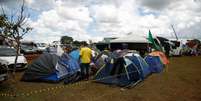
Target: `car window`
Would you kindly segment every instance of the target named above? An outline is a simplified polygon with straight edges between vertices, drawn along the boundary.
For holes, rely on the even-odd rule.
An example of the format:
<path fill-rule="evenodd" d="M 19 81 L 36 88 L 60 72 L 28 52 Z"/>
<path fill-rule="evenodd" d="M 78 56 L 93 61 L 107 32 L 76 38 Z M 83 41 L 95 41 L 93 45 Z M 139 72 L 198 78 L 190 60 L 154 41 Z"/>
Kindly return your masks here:
<path fill-rule="evenodd" d="M 12 48 L 0 48 L 0 56 L 15 56 L 16 54 L 16 50 Z"/>
<path fill-rule="evenodd" d="M 21 45 L 21 48 L 27 50 L 25 49 L 30 50 L 31 50 L 37 47 L 33 46 L 25 45 Z"/>

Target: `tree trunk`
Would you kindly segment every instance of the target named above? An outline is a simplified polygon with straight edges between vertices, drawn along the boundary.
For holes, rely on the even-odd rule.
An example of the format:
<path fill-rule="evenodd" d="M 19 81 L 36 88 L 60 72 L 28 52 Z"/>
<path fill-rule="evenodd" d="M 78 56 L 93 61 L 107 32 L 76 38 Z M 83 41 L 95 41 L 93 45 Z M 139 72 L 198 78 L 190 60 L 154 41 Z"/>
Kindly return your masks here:
<path fill-rule="evenodd" d="M 12 74 L 14 81 L 15 79 L 15 75 L 17 63 L 18 57 L 20 53 L 20 41 L 19 40 L 15 41 L 17 42 L 16 52 L 16 56 L 15 59 L 14 66 Z"/>

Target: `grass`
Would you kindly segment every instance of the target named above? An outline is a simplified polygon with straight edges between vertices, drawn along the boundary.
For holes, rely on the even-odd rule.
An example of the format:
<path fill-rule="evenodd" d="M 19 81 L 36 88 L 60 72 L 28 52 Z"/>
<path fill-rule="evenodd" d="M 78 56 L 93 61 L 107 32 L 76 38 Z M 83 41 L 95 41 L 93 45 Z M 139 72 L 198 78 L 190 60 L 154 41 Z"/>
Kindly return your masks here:
<path fill-rule="evenodd" d="M 23 72 L 17 73 L 17 82 L 12 85 L 9 80 L 0 85 L 0 93 L 5 93 L 9 92 L 13 93 L 16 92 L 17 94 L 28 93 L 32 92 L 30 95 L 26 96 L 21 95 L 16 97 L 0 97 L 1 101 L 201 101 L 201 57 L 175 57 L 170 59 L 170 63 L 165 69 L 162 73 L 157 74 L 153 74 L 147 78 L 142 82 L 133 88 L 129 89 L 122 90 L 121 88 L 97 83 L 91 82 L 82 81 L 76 84 L 64 86 L 62 82 L 57 84 L 42 83 L 24 82 L 19 81 Z M 38 91 L 42 90 L 41 92 Z M 33 92 L 37 91 L 39 92 Z"/>

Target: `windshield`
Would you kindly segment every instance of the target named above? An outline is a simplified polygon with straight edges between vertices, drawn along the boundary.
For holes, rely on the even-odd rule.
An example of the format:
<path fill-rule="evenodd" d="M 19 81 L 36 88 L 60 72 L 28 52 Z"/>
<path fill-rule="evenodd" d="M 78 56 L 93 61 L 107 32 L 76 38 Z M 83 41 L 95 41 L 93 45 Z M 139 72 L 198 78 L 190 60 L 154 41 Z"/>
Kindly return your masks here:
<path fill-rule="evenodd" d="M 16 54 L 16 50 L 12 48 L 0 48 L 0 56 L 15 56 Z"/>
<path fill-rule="evenodd" d="M 40 47 L 45 47 L 45 43 L 37 43 L 37 46 Z"/>
<path fill-rule="evenodd" d="M 22 45 L 21 44 L 21 48 L 25 50 L 32 50 L 36 48 L 35 46 Z"/>

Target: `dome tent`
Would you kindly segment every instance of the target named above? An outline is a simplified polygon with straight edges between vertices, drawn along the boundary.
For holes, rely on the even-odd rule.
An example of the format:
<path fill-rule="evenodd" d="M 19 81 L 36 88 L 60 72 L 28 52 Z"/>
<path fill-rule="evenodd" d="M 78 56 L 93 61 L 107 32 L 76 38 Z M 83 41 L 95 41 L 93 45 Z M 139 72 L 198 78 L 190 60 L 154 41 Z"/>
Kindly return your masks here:
<path fill-rule="evenodd" d="M 168 59 L 164 53 L 160 51 L 154 51 L 152 52 L 148 55 L 153 56 L 158 56 L 163 64 L 165 65 L 169 64 L 169 60 Z"/>
<path fill-rule="evenodd" d="M 95 76 L 96 83 L 97 82 L 107 84 L 113 84 L 119 86 L 125 87 L 129 87 L 137 84 L 148 76 L 151 72 L 149 71 L 149 67 L 140 55 L 131 53 L 122 53 L 126 55 L 121 56 L 123 57 L 114 58 L 115 56 L 111 57 L 113 58 L 100 68 Z"/>
<path fill-rule="evenodd" d="M 37 59 L 30 64 L 28 65 L 28 69 L 27 69 L 22 77 L 21 81 L 43 81 L 54 82 L 58 82 L 66 77 L 70 76 L 74 74 L 79 71 L 80 68 L 78 63 L 67 54 L 64 53 L 61 57 L 58 56 L 54 54 L 43 54 Z"/>
<path fill-rule="evenodd" d="M 150 71 L 153 73 L 158 73 L 162 72 L 162 71 L 164 67 L 164 65 L 159 56 L 153 56 L 149 55 L 144 58 L 144 59 L 149 66 L 150 67 Z"/>

